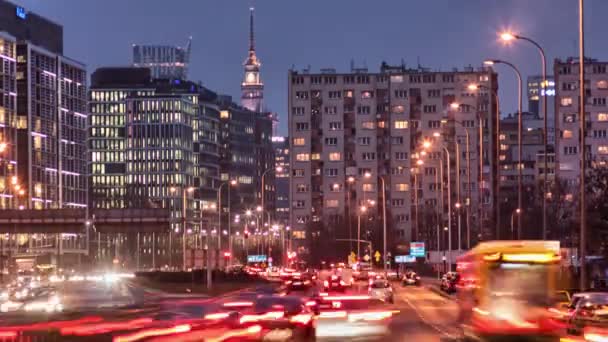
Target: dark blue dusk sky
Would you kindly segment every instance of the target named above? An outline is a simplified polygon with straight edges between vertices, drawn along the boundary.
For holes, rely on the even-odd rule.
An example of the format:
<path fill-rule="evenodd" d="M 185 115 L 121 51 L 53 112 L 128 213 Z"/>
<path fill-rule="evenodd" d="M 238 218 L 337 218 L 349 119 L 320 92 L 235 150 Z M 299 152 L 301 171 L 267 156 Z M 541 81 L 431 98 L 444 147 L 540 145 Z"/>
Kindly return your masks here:
<path fill-rule="evenodd" d="M 193 36 L 193 49 L 189 77 L 221 93 L 229 94 L 239 99 L 242 65 L 247 49 L 249 7 L 253 4 L 256 8 L 257 51 L 262 63 L 262 75 L 265 86 L 266 107 L 280 114 L 282 132 L 286 132 L 287 88 L 287 71 L 294 65 L 298 70 L 310 65 L 314 71 L 327 66 L 347 72 L 352 58 L 358 66 L 366 64 L 371 71 L 377 71 L 382 60 L 398 65 L 403 57 L 408 67 L 416 67 L 418 59 L 423 66 L 443 70 L 470 65 L 477 66 L 487 57 L 509 60 L 521 68 L 523 75 L 540 74 L 540 60 L 534 47 L 523 42 L 504 47 L 497 39 L 497 31 L 508 28 L 538 41 L 546 50 L 551 71 L 554 57 L 578 56 L 577 0 L 310 0 L 302 1 L 280 0 L 113 0 L 12 0 L 28 9 L 64 25 L 65 55 L 86 63 L 89 73 L 101 66 L 127 65 L 131 63 L 131 43 L 158 43 L 184 45 L 189 36 Z M 586 23 L 587 56 L 603 60 L 608 59 L 607 28 L 608 0 L 587 0 Z M 516 79 L 511 70 L 498 66 L 503 113 L 515 111 L 516 107 Z"/>

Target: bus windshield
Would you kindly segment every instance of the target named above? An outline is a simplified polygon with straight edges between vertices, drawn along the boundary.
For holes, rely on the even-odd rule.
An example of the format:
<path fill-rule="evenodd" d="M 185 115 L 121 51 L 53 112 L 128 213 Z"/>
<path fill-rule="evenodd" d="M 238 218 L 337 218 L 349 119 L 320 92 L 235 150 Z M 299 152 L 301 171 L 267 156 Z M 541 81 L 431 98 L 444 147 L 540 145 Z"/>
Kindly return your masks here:
<path fill-rule="evenodd" d="M 514 300 L 524 302 L 529 305 L 547 305 L 551 296 L 548 285 L 549 269 L 550 265 L 546 265 L 517 263 L 498 263 L 490 266 L 488 274 L 488 294 L 491 301 Z"/>

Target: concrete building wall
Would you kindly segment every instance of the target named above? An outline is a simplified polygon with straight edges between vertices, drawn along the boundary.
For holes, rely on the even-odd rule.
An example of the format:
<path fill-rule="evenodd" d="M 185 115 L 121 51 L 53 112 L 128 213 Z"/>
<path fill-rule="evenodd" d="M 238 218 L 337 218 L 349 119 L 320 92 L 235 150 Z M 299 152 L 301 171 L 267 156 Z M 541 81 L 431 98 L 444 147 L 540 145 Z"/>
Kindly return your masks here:
<path fill-rule="evenodd" d="M 579 95 L 578 77 L 579 68 L 578 59 L 570 58 L 565 60 L 555 59 L 554 68 L 557 95 L 555 96 L 557 139 L 556 158 L 559 165 L 556 175 L 574 188 L 579 181 L 580 171 L 580 153 L 582 153 L 579 131 L 580 120 L 578 107 Z M 586 131 L 585 148 L 590 168 L 596 165 L 605 165 L 608 158 L 608 108 L 607 104 L 608 92 L 608 63 L 589 59 L 586 63 Z"/>
<path fill-rule="evenodd" d="M 492 199 L 493 172 L 488 163 L 494 156 L 493 131 L 493 97 L 488 89 L 496 89 L 495 76 L 490 69 L 470 70 L 455 72 L 435 72 L 384 67 L 381 73 L 369 73 L 365 70 L 355 70 L 347 74 L 339 74 L 332 70 L 316 73 L 290 71 L 289 76 L 289 130 L 291 154 L 291 224 L 294 229 L 294 239 L 304 242 L 311 223 L 321 222 L 330 227 L 347 220 L 349 210 L 353 216 L 363 204 L 369 207 L 369 213 L 380 224 L 382 198 L 379 175 L 386 181 L 386 203 L 392 244 L 405 245 L 412 240 L 436 240 L 436 230 L 430 220 L 420 218 L 416 228 L 412 168 L 416 166 L 414 158 L 423 141 L 428 140 L 434 143 L 418 172 L 415 186 L 418 190 L 418 210 L 436 211 L 440 203 L 440 192 L 435 175 L 442 153 L 441 144 L 451 150 L 452 164 L 453 197 L 456 193 L 455 142 L 460 142 L 460 173 L 466 176 L 465 130 L 469 130 L 471 155 L 471 189 L 479 189 L 479 117 L 484 127 L 484 171 L 483 195 L 489 205 Z M 471 208 L 478 208 L 478 190 L 471 191 Z M 482 84 L 484 88 L 474 91 L 468 90 L 469 84 Z M 461 189 L 468 189 L 468 177 L 461 177 Z M 376 206 L 370 206 L 370 199 L 376 202 Z M 354 177 L 354 182 L 349 182 L 349 176 Z M 369 171 L 371 178 L 363 176 Z"/>

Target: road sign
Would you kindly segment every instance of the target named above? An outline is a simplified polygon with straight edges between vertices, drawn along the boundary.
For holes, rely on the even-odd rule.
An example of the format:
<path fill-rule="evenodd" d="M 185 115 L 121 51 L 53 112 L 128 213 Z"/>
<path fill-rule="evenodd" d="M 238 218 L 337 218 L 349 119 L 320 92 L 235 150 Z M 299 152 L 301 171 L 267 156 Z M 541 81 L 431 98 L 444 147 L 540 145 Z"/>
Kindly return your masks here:
<path fill-rule="evenodd" d="M 424 242 L 411 242 L 410 245 L 410 255 L 416 257 L 426 257 L 425 246 Z"/>
<path fill-rule="evenodd" d="M 364 257 L 365 262 L 366 261 L 369 261 L 370 260 L 370 256 L 366 254 Z"/>
<path fill-rule="evenodd" d="M 348 256 L 348 258 L 349 264 L 353 264 L 356 263 L 356 254 L 353 252 L 351 252 Z"/>
<path fill-rule="evenodd" d="M 379 262 L 381 257 L 381 255 L 379 251 L 376 251 L 374 255 L 374 256 L 376 260 L 376 262 Z"/>
<path fill-rule="evenodd" d="M 267 260 L 267 256 L 265 255 L 248 255 L 247 258 L 247 262 L 251 263 L 266 262 Z"/>
<path fill-rule="evenodd" d="M 411 255 L 396 255 L 395 258 L 395 262 L 398 263 L 412 263 L 416 262 L 416 257 Z"/>

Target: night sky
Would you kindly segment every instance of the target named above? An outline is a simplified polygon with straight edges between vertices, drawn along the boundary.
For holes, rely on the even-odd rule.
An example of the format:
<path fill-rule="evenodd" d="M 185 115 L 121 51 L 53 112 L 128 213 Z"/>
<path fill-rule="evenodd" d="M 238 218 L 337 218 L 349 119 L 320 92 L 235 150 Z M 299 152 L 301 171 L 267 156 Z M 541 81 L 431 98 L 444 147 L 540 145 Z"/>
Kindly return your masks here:
<path fill-rule="evenodd" d="M 257 52 L 262 62 L 262 77 L 265 84 L 266 107 L 280 114 L 282 133 L 286 132 L 287 112 L 287 72 L 293 65 L 299 70 L 310 65 L 313 70 L 329 67 L 348 72 L 352 58 L 357 66 L 365 65 L 373 72 L 377 71 L 382 60 L 398 65 L 403 59 L 408 67 L 422 66 L 440 70 L 450 70 L 454 67 L 479 66 L 485 58 L 498 58 L 510 61 L 517 65 L 525 76 L 540 73 L 540 58 L 535 48 L 524 42 L 505 47 L 498 41 L 496 32 L 508 28 L 536 40 L 545 48 L 551 71 L 553 58 L 578 55 L 577 0 L 310 0 L 302 1 L 280 0 L 101 0 L 12 0 L 28 9 L 64 25 L 65 55 L 87 64 L 89 73 L 101 66 L 129 65 L 132 61 L 131 44 L 140 43 L 185 45 L 188 37 L 193 36 L 193 50 L 190 68 L 190 79 L 203 82 L 209 88 L 239 98 L 242 66 L 247 50 L 249 6 L 254 5 L 256 9 Z M 608 59 L 607 28 L 605 23 L 608 10 L 608 0 L 586 0 L 586 55 L 601 60 Z M 516 111 L 516 84 L 513 72 L 502 66 L 498 66 L 503 113 Z"/>

